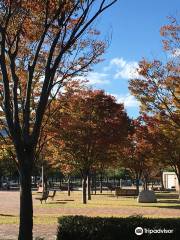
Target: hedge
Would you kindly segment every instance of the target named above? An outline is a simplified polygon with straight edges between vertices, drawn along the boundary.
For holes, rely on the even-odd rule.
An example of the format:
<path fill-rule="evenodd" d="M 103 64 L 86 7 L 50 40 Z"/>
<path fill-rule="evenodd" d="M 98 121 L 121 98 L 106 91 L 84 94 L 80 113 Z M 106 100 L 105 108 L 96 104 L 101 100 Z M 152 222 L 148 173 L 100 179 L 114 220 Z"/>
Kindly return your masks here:
<path fill-rule="evenodd" d="M 160 240 L 158 239 L 165 240 L 176 240 L 180 239 L 180 218 L 175 219 L 169 218 L 164 219 L 164 218 L 153 219 L 151 218 L 144 218 L 140 216 L 134 216 L 126 218 L 107 218 L 78 216 L 65 216 L 58 219 L 57 240 L 133 240 L 137 239 Z M 142 227 L 144 232 L 146 232 L 141 235 L 135 235 L 135 227 Z M 163 231 L 166 230 L 173 230 L 173 233 L 154 233 L 158 230 Z M 151 231 L 153 230 L 156 231 L 152 233 L 146 231 Z"/>

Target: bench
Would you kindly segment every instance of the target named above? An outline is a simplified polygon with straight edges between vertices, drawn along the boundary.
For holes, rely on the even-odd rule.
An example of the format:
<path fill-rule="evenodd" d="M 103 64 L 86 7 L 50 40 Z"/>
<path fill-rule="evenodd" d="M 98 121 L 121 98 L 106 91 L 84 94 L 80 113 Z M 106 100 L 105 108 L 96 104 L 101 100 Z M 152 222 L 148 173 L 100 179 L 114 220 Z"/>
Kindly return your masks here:
<path fill-rule="evenodd" d="M 137 196 L 138 194 L 137 190 L 135 189 L 128 189 L 116 188 L 115 190 L 115 194 L 117 197 L 120 196 Z"/>
<path fill-rule="evenodd" d="M 44 200 L 46 204 L 46 200 L 47 200 L 49 195 L 49 191 L 44 191 L 43 193 L 42 191 L 42 196 L 38 198 L 35 199 L 40 200 L 41 204 L 42 204 L 43 199 Z"/>
<path fill-rule="evenodd" d="M 53 190 L 53 191 L 52 195 L 48 195 L 48 197 L 50 197 L 53 201 L 56 194 L 56 190 Z"/>

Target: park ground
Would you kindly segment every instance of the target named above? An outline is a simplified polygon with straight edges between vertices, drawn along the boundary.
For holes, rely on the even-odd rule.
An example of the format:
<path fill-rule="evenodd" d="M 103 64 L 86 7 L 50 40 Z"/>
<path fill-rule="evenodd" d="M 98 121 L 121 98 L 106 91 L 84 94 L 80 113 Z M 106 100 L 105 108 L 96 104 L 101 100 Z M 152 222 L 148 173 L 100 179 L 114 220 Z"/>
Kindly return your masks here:
<path fill-rule="evenodd" d="M 180 216 L 180 202 L 176 193 L 156 193 L 157 199 L 158 199 L 157 203 L 138 203 L 135 197 L 115 197 L 114 192 L 105 192 L 102 194 L 92 195 L 92 200 L 88 201 L 87 206 L 81 203 L 81 191 L 76 191 L 71 193 L 71 197 L 67 196 L 67 192 L 58 192 L 53 201 L 50 199 L 45 203 L 41 204 L 36 198 L 41 195 L 33 191 L 34 217 L 34 237 L 41 237 L 46 240 L 54 240 L 56 235 L 57 222 L 57 218 L 64 215 L 79 215 L 109 217 L 113 216 L 116 217 L 127 217 L 133 215 L 142 215 L 146 217 L 157 218 L 176 218 Z M 19 199 L 19 192 L 7 191 L 0 191 L 0 240 L 13 240 L 17 239 L 18 233 Z"/>

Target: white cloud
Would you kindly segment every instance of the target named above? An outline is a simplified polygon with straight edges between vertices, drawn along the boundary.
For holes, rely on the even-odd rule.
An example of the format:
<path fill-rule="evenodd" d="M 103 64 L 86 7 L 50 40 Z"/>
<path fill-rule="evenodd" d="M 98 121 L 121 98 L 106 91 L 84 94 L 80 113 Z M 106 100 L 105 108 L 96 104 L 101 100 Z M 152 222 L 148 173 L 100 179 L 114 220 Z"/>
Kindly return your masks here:
<path fill-rule="evenodd" d="M 85 78 L 90 82 L 88 83 L 93 85 L 96 84 L 109 84 L 110 82 L 111 81 L 107 80 L 108 74 L 106 73 L 93 72 L 89 72 L 87 77 Z"/>
<path fill-rule="evenodd" d="M 122 58 L 115 58 L 110 61 L 110 65 L 111 67 L 114 66 L 116 67 L 116 73 L 114 74 L 114 78 L 120 78 L 127 79 L 138 78 L 140 77 L 137 70 L 138 68 L 138 62 L 134 61 L 127 61 Z"/>
<path fill-rule="evenodd" d="M 89 81 L 89 84 L 93 85 L 98 84 L 102 85 L 111 83 L 109 79 L 113 80 L 112 79 L 112 78 L 117 79 L 124 79 L 141 78 L 139 74 L 138 73 L 138 62 L 134 61 L 127 61 L 121 57 L 117 57 L 110 60 L 109 64 L 107 66 L 103 67 L 101 72 L 89 72 L 87 76 L 85 77 L 78 77 L 78 79 L 85 79 Z"/>
<path fill-rule="evenodd" d="M 124 103 L 125 108 L 134 107 L 139 107 L 140 103 L 138 102 L 134 96 L 128 93 L 124 95 L 114 94 L 110 94 L 112 95 L 116 98 L 118 103 Z"/>
<path fill-rule="evenodd" d="M 110 63 L 110 64 L 115 65 L 122 67 L 122 68 L 126 66 L 126 61 L 122 58 L 115 58 L 111 60 Z"/>

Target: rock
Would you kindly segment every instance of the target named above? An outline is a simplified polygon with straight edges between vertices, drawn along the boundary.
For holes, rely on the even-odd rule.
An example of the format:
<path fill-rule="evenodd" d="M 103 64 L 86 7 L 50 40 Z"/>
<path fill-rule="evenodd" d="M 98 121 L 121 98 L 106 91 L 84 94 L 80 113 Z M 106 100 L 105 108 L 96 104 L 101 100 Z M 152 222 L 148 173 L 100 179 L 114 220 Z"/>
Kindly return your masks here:
<path fill-rule="evenodd" d="M 140 192 L 138 197 L 137 200 L 139 203 L 153 203 L 157 202 L 157 200 L 155 194 L 153 190 L 144 190 Z"/>

